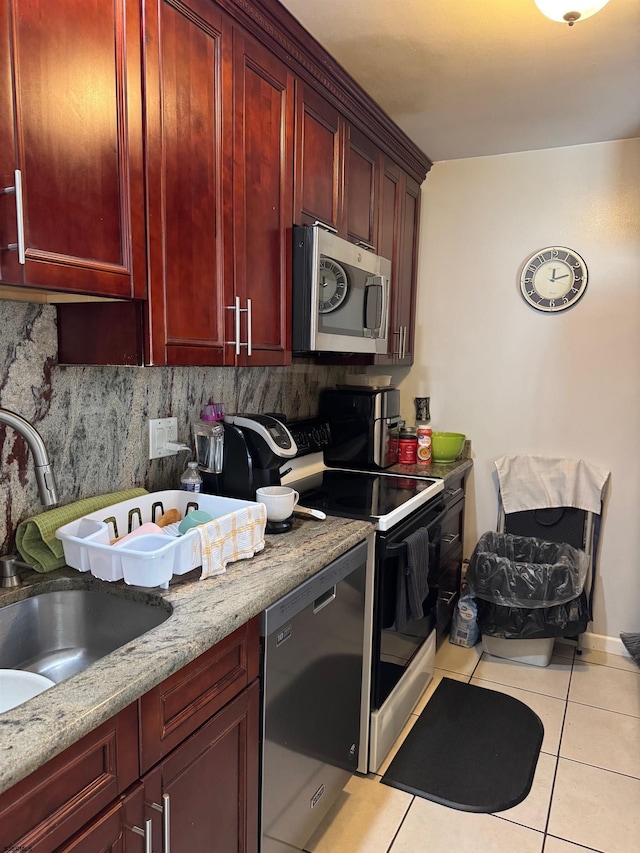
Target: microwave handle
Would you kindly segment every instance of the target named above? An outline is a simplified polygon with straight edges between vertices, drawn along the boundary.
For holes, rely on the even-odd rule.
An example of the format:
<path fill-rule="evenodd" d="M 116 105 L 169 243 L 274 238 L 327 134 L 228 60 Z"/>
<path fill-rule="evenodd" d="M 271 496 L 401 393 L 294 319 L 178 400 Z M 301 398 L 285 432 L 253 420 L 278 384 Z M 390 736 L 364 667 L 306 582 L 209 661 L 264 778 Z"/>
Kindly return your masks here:
<path fill-rule="evenodd" d="M 373 338 L 380 337 L 380 332 L 383 325 L 385 302 L 385 278 L 382 276 L 369 276 L 365 288 L 364 319 L 364 328 L 371 331 Z M 372 296 L 375 296 L 375 302 L 370 301 Z"/>

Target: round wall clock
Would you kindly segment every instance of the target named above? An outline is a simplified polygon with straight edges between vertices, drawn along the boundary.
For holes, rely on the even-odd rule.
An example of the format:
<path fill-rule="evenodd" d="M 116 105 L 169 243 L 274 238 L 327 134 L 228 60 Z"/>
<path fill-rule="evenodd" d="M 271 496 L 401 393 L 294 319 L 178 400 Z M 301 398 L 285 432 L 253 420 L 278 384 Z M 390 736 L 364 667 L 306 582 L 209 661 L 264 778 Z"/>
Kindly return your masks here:
<path fill-rule="evenodd" d="M 535 253 L 525 262 L 520 279 L 520 287 L 523 298 L 535 309 L 545 312 L 557 312 L 572 307 L 582 296 L 586 290 L 588 277 L 586 263 L 574 250 L 562 247 L 548 247 Z"/>
<path fill-rule="evenodd" d="M 332 259 L 325 257 L 321 257 L 319 267 L 319 280 L 320 284 L 319 293 L 319 313 L 327 313 L 333 311 L 343 303 L 347 295 L 349 283 L 346 272 L 342 266 Z"/>

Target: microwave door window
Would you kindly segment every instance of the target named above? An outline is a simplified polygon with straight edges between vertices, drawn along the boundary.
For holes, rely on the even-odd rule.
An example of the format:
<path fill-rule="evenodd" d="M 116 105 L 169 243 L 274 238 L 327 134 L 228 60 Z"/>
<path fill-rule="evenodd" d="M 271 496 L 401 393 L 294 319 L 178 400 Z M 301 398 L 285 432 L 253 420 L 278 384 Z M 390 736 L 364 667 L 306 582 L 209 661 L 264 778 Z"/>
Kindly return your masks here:
<path fill-rule="evenodd" d="M 366 304 L 367 280 L 370 276 L 355 267 L 321 255 L 318 281 L 318 331 L 327 334 L 348 337 L 371 337 L 371 333 L 364 328 L 364 321 Z"/>

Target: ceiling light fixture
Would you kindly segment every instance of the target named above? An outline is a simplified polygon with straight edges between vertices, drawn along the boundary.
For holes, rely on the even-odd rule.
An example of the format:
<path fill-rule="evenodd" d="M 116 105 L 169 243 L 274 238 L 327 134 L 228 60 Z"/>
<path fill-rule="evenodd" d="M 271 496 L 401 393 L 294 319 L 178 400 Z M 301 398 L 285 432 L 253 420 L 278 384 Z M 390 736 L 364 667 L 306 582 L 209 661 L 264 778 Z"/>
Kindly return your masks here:
<path fill-rule="evenodd" d="M 581 21 L 595 14 L 607 4 L 610 0 L 600 0 L 600 2 L 585 2 L 585 0 L 533 0 L 543 14 L 552 20 L 573 26 L 576 21 Z"/>

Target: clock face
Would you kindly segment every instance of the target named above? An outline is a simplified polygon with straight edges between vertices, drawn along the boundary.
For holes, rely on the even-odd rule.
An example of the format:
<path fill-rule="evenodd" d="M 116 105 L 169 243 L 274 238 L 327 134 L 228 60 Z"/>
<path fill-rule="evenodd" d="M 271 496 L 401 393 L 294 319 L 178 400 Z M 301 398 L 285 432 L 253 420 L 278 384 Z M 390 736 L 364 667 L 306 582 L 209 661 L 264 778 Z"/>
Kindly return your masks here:
<path fill-rule="evenodd" d="M 345 300 L 348 292 L 348 277 L 342 266 L 330 258 L 321 257 L 319 268 L 319 313 L 327 313 L 333 311 Z"/>
<path fill-rule="evenodd" d="M 520 280 L 521 293 L 525 300 L 536 309 L 545 312 L 558 312 L 573 306 L 584 294 L 587 284 L 587 269 L 584 261 L 575 251 L 562 247 L 548 247 L 534 254 L 525 263 Z"/>

